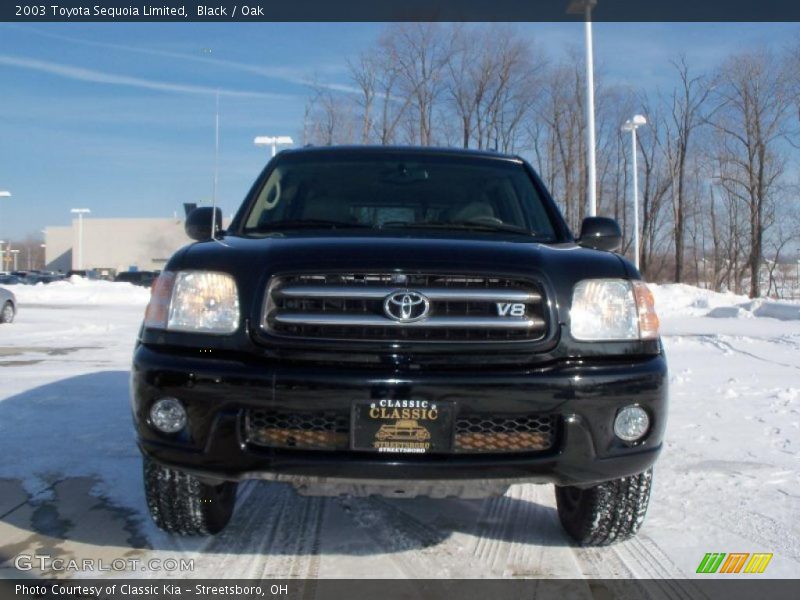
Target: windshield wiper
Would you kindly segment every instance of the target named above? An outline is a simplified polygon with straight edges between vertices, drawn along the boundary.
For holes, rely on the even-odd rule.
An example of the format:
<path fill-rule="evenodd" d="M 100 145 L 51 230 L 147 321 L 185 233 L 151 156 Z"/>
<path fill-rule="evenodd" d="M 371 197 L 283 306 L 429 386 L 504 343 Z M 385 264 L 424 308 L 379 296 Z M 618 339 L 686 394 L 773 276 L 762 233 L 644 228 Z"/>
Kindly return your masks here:
<path fill-rule="evenodd" d="M 263 232 L 282 229 L 307 228 L 327 228 L 334 229 L 357 228 L 371 228 L 371 225 L 360 223 L 336 221 L 337 220 L 311 219 L 288 219 L 264 223 L 254 227 L 245 229 L 248 232 Z"/>
<path fill-rule="evenodd" d="M 407 222 L 393 221 L 382 224 L 382 227 L 398 227 L 417 228 L 440 229 L 477 230 L 478 231 L 497 231 L 519 233 L 535 237 L 536 233 L 523 227 L 506 223 L 492 223 L 468 221 L 448 222 L 441 222 L 437 221 L 427 222 Z"/>

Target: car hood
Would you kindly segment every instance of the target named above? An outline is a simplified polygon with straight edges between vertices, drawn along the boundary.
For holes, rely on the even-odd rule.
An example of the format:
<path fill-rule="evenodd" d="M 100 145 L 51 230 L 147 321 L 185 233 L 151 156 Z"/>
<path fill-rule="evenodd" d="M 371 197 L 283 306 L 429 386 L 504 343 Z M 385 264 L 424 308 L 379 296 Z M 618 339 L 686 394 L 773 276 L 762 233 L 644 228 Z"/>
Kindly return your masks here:
<path fill-rule="evenodd" d="M 328 272 L 374 273 L 389 272 L 422 272 L 442 274 L 466 274 L 532 278 L 544 285 L 549 298 L 556 298 L 556 306 L 569 306 L 574 285 L 582 279 L 606 277 L 610 278 L 631 277 L 635 270 L 616 254 L 582 248 L 571 242 L 552 245 L 482 236 L 471 239 L 450 237 L 402 236 L 327 235 L 323 236 L 279 236 L 256 239 L 228 236 L 218 240 L 195 243 L 178 252 L 167 265 L 168 270 L 198 269 L 230 273 L 235 277 L 241 298 L 257 305 L 272 275 L 299 272 L 313 273 Z"/>
<path fill-rule="evenodd" d="M 616 254 L 583 248 L 573 243 L 547 244 L 505 239 L 495 240 L 487 236 L 476 239 L 429 237 L 341 236 L 330 235 L 321 237 L 306 236 L 251 238 L 228 236 L 219 240 L 195 243 L 178 253 L 167 269 L 210 269 L 252 277 L 258 274 L 293 271 L 324 270 L 370 271 L 375 270 L 401 271 L 406 270 L 466 272 L 478 271 L 492 273 L 558 273 L 560 278 L 579 279 L 590 277 L 626 277 L 625 263 Z"/>

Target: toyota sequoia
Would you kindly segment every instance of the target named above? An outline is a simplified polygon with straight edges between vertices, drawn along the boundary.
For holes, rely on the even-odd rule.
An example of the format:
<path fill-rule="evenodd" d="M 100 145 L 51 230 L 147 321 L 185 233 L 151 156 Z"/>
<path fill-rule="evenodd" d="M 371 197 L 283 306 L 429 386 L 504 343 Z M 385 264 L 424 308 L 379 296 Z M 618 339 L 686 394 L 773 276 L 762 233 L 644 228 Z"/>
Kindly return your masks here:
<path fill-rule="evenodd" d="M 586 217 L 576 239 L 534 169 L 519 157 L 465 150 L 389 147 L 325 147 L 282 151 L 268 163 L 225 230 L 219 209 L 201 206 L 188 216 L 184 227 L 195 242 L 175 252 L 154 284 L 132 361 L 132 409 L 143 461 L 147 503 L 156 525 L 173 534 L 214 534 L 231 519 L 238 482 L 251 479 L 290 484 L 302 495 L 381 494 L 393 496 L 478 497 L 501 495 L 514 483 L 554 483 L 558 516 L 568 534 L 583 545 L 600 545 L 634 536 L 644 519 L 652 482 L 652 467 L 661 449 L 667 411 L 667 369 L 653 297 L 634 266 L 619 254 L 622 233 L 613 219 Z"/>

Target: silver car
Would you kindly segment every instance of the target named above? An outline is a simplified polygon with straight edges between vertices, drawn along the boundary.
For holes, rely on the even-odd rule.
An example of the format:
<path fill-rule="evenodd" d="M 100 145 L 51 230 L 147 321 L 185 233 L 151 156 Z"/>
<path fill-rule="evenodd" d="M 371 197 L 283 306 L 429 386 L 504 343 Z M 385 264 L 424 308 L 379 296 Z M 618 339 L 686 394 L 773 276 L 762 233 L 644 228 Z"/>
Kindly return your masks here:
<path fill-rule="evenodd" d="M 0 324 L 5 323 L 10 323 L 13 321 L 16 314 L 16 299 L 13 293 L 6 289 L 0 287 Z"/>

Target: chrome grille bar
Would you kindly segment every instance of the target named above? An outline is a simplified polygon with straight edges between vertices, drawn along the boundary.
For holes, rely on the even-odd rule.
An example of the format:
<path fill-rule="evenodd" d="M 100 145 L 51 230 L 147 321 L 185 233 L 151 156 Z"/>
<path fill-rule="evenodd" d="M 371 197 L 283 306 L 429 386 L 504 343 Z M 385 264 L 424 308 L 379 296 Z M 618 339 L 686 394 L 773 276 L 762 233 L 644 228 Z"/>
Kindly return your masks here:
<path fill-rule="evenodd" d="M 421 321 L 405 322 L 395 321 L 378 315 L 358 314 L 292 313 L 277 313 L 274 318 L 277 322 L 289 325 L 334 326 L 389 327 L 401 329 L 410 328 L 442 328 L 465 329 L 483 328 L 502 329 L 519 329 L 528 330 L 545 328 L 544 321 L 533 318 L 507 318 L 501 319 L 494 317 L 430 317 Z"/>
<path fill-rule="evenodd" d="M 533 303 L 541 301 L 541 295 L 532 291 L 508 289 L 454 288 L 435 288 L 415 287 L 414 291 L 424 294 L 431 301 L 449 301 Z M 395 292 L 403 291 L 407 288 L 400 287 L 352 286 L 289 286 L 278 289 L 273 292 L 276 297 L 297 298 L 345 298 L 357 300 L 362 299 L 382 299 Z"/>
<path fill-rule="evenodd" d="M 526 277 L 474 274 L 375 272 L 300 273 L 275 275 L 270 282 L 265 296 L 261 321 L 262 330 L 276 336 L 288 338 L 348 341 L 374 341 L 470 343 L 520 341 L 532 342 L 544 339 L 547 335 L 549 310 L 542 285 Z M 387 299 L 398 292 L 422 295 L 429 306 L 427 315 L 411 321 L 396 320 L 396 315 L 389 314 L 385 305 Z"/>

